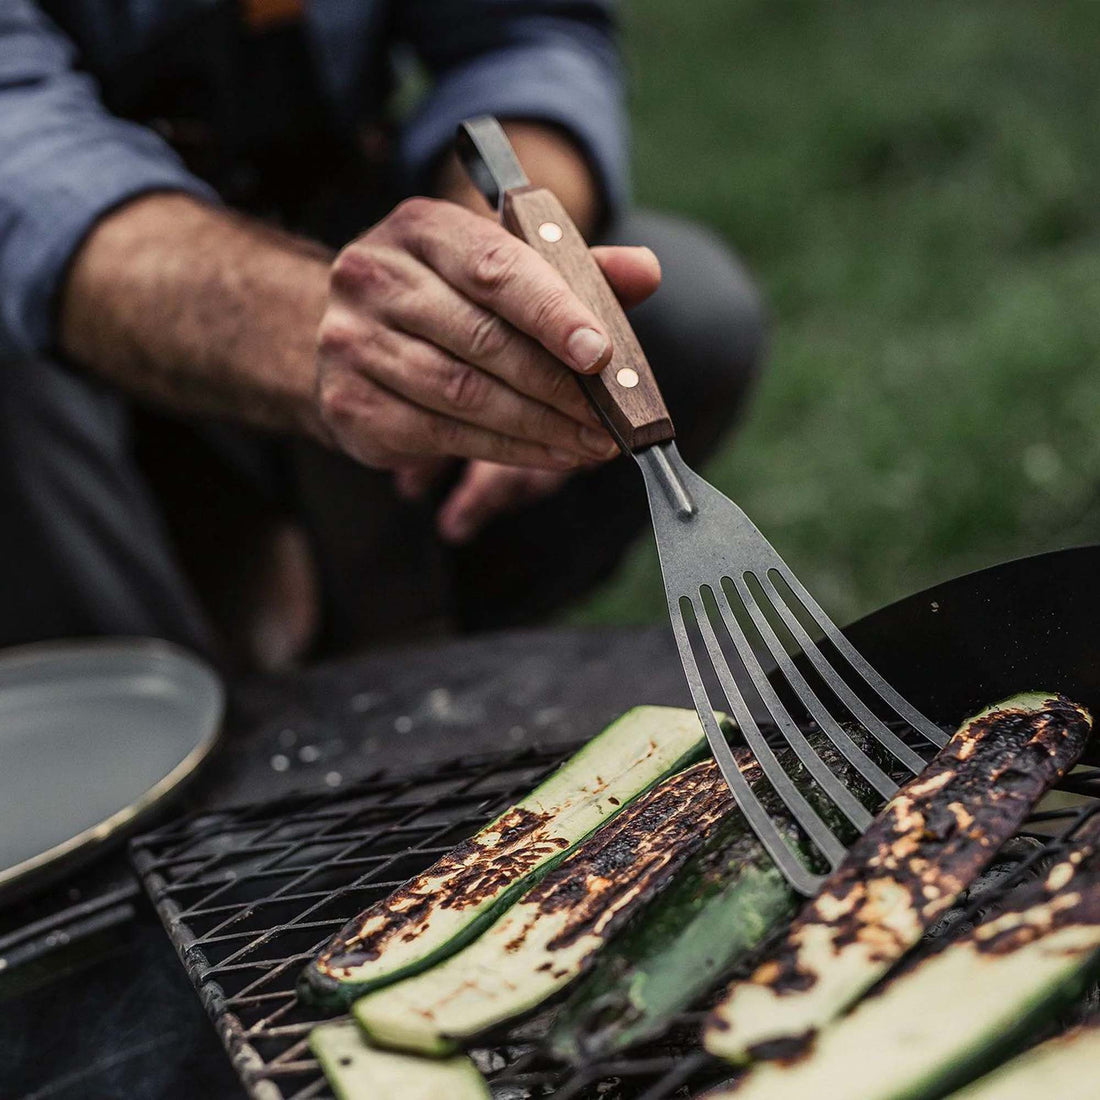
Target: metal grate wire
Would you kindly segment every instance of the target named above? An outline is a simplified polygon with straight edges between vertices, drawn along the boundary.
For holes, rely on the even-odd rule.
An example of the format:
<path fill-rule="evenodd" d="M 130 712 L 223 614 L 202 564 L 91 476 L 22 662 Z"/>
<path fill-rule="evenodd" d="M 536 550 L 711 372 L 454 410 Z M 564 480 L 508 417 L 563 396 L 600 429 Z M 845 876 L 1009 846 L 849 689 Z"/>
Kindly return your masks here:
<path fill-rule="evenodd" d="M 421 870 L 526 793 L 567 756 L 569 748 L 459 758 L 408 778 L 376 773 L 337 792 L 297 796 L 266 804 L 195 814 L 134 840 L 131 850 L 134 865 L 246 1089 L 255 1100 L 331 1100 L 332 1094 L 306 1044 L 309 1029 L 326 1017 L 319 1011 L 299 1004 L 293 990 L 300 970 L 347 920 Z M 731 1073 L 696 1049 L 701 1009 L 680 1015 L 665 1036 L 639 1050 L 575 1069 L 555 1062 L 542 1053 L 537 1040 L 548 1013 L 492 1036 L 472 1055 L 500 1100 L 540 1097 L 656 1100 L 690 1095 Z M 1055 857 L 1087 815 L 1100 810 L 1100 769 L 1079 769 L 1061 785 L 1060 806 L 1033 815 L 1024 832 L 1044 842 L 991 888 L 960 903 L 949 925 L 956 932 L 995 903 L 1040 861 Z"/>

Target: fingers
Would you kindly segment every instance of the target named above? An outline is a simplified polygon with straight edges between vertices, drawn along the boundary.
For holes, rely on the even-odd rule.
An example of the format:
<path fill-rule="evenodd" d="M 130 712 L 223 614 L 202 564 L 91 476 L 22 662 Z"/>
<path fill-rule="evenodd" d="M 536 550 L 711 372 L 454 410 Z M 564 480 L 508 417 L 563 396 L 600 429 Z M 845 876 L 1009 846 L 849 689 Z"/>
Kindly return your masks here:
<path fill-rule="evenodd" d="M 497 224 L 453 204 L 413 198 L 394 211 L 391 228 L 413 252 L 460 293 L 487 308 L 539 342 L 558 359 L 581 373 L 595 373 L 609 361 L 613 349 L 600 319 L 573 293 L 557 270 L 522 241 Z"/>
<path fill-rule="evenodd" d="M 417 406 L 354 370 L 322 371 L 319 398 L 325 420 L 336 444 L 363 464 L 377 469 L 394 469 L 411 461 L 453 456 L 483 459 L 509 465 L 568 470 L 585 463 L 576 453 L 513 437 Z"/>
<path fill-rule="evenodd" d="M 661 282 L 661 266 L 656 256 L 648 247 L 616 246 L 598 246 L 591 250 L 593 255 L 624 308 L 628 309 L 638 304 L 655 292 Z"/>
<path fill-rule="evenodd" d="M 434 459 L 453 457 L 559 471 L 612 458 L 618 450 L 561 361 L 582 372 L 600 369 L 612 352 L 601 323 L 539 254 L 496 224 L 452 204 L 411 199 L 341 252 L 333 266 L 329 301 L 318 335 L 318 398 L 322 420 L 335 443 L 371 467 L 402 468 L 395 482 L 400 493 L 421 494 L 430 481 Z M 596 254 L 621 300 L 630 304 L 651 293 L 661 278 L 655 257 L 646 249 L 610 248 Z"/>
<path fill-rule="evenodd" d="M 381 305 L 386 318 L 405 332 L 436 344 L 464 362 L 475 365 L 499 379 L 513 390 L 554 409 L 581 424 L 601 427 L 600 423 L 572 374 L 540 344 L 488 310 L 461 295 L 433 272 L 425 268 L 415 294 L 403 295 Z"/>
<path fill-rule="evenodd" d="M 461 479 L 442 506 L 437 519 L 437 527 L 441 538 L 452 543 L 461 543 L 469 540 L 494 516 L 528 501 L 555 491 L 566 481 L 568 474 L 554 471 L 521 469 L 483 462 L 470 462 Z"/>
<path fill-rule="evenodd" d="M 604 429 L 592 423 L 578 423 L 557 410 L 512 389 L 493 376 L 431 343 L 384 324 L 373 327 L 349 314 L 334 329 L 343 333 L 344 340 L 339 350 L 343 365 L 361 373 L 387 391 L 416 406 L 511 439 L 521 439 L 576 456 L 576 461 L 603 461 L 615 456 L 619 450 Z M 575 384 L 558 365 L 557 370 L 575 388 Z"/>
<path fill-rule="evenodd" d="M 618 448 L 604 429 L 593 424 L 580 424 L 550 406 L 534 400 L 506 386 L 492 375 L 459 359 L 435 345 L 412 336 L 391 334 L 390 348 L 375 348 L 372 374 L 382 385 L 419 406 L 504 435 L 537 443 L 574 454 L 581 460 L 606 460 L 618 454 Z"/>

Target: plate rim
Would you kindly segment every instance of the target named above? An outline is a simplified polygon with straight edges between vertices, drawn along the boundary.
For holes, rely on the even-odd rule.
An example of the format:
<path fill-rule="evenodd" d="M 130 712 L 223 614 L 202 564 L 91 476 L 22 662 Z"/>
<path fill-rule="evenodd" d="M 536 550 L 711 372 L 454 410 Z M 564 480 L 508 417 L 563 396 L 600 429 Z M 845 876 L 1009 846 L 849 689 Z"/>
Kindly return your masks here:
<path fill-rule="evenodd" d="M 166 640 L 147 637 L 103 637 L 99 638 L 50 640 L 22 644 L 0 650 L 0 671 L 12 665 L 35 664 L 52 657 L 78 656 L 90 653 L 133 657 L 142 656 L 167 660 L 168 666 L 184 664 L 206 681 L 212 692 L 213 714 L 200 730 L 199 738 L 189 752 L 169 771 L 134 800 L 95 824 L 35 855 L 0 870 L 0 897 L 18 884 L 81 851 L 90 853 L 106 843 L 166 798 L 194 773 L 211 752 L 220 738 L 226 710 L 227 687 L 212 665 L 187 648 Z"/>

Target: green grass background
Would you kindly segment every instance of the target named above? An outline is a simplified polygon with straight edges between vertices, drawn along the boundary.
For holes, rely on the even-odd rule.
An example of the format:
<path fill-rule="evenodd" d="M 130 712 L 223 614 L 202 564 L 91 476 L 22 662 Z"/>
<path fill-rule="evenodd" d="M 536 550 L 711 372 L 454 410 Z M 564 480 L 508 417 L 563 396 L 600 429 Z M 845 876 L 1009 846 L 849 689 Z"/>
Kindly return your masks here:
<path fill-rule="evenodd" d="M 627 0 L 626 24 L 634 124 L 636 191 L 641 203 L 687 214 L 715 226 L 745 257 L 765 291 L 772 319 L 770 362 L 746 424 L 705 472 L 743 506 L 826 607 L 842 622 L 938 580 L 1011 557 L 1100 538 L 1100 4 L 1090 0 L 1045 4 L 1030 0 Z M 572 617 L 583 622 L 654 622 L 665 614 L 655 552 L 645 539 L 614 581 Z"/>

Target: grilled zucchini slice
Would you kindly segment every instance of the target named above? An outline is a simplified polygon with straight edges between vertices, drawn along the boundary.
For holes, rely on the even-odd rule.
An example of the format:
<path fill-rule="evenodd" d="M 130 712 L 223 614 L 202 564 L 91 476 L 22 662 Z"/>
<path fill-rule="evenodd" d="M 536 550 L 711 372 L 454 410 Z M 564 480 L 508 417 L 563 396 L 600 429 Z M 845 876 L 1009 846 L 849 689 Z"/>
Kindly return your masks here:
<path fill-rule="evenodd" d="M 601 947 L 629 916 L 667 883 L 691 854 L 699 849 L 713 824 L 733 807 L 733 799 L 713 760 L 694 766 L 654 787 L 580 846 L 567 860 L 540 882 L 478 939 L 435 968 L 357 1000 L 352 1011 L 371 1041 L 381 1046 L 439 1055 L 484 1031 L 533 1009 L 579 975 Z"/>
<path fill-rule="evenodd" d="M 552 1054 L 574 1063 L 605 1057 L 662 1031 L 670 1018 L 701 995 L 733 962 L 761 942 L 770 931 L 790 919 L 797 908 L 797 895 L 775 866 L 735 805 L 702 849 L 684 867 L 673 883 L 645 908 L 600 952 L 592 970 L 571 994 L 554 1021 L 548 1041 Z M 751 784 L 758 784 L 761 772 L 750 752 L 734 748 L 738 765 Z M 787 832 L 792 843 L 800 843 L 796 832 L 788 823 Z M 767 806 L 781 816 L 778 805 Z"/>
<path fill-rule="evenodd" d="M 732 1088 L 707 1095 L 748 1100 L 782 1100 L 794 1096 L 824 1097 L 843 1096 L 844 1100 L 937 1100 L 994 1066 L 1083 993 L 1100 972 L 1100 818 L 1092 818 L 1092 826 L 1045 876 L 1015 889 L 1001 912 L 893 978 L 880 994 L 866 998 L 848 1016 L 816 1034 L 788 1043 L 784 1060 L 761 1063 Z M 1055 1077 L 1048 1073 L 1040 1088 L 1025 1092 L 989 1092 L 990 1100 L 1019 1096 L 1084 1097 L 1086 1092 L 1055 1087 Z M 983 1087 L 1001 1088 L 993 1077 Z M 972 1092 L 985 1100 L 980 1084 Z M 1035 1070 L 1025 1065 L 1028 1080 Z"/>
<path fill-rule="evenodd" d="M 549 1038 L 550 1049 L 558 1058 L 577 1063 L 603 1058 L 661 1033 L 673 1017 L 711 988 L 718 977 L 756 949 L 769 934 L 785 925 L 797 910 L 798 896 L 779 872 L 738 809 L 734 806 L 704 846 L 684 867 L 673 883 L 629 923 L 600 953 L 592 970 L 574 989 L 556 1017 Z M 775 792 L 761 781 L 762 772 L 750 751 L 734 747 L 738 766 L 789 840 L 809 861 L 811 854 Z M 840 836 L 856 834 L 834 804 L 815 795 L 808 772 L 792 751 L 780 753 L 781 765 L 807 793 L 821 817 Z M 870 786 L 854 776 L 853 792 L 866 805 L 881 805 L 881 799 Z M 826 744 L 818 749 L 829 768 L 841 768 L 844 760 Z"/>
<path fill-rule="evenodd" d="M 1100 1082 L 1097 1078 L 1097 1068 L 1100 1064 L 1100 1021 L 1046 1041 L 966 1088 L 953 1094 L 953 1100 L 1032 1100 L 1043 1095 L 1069 1100 L 1100 1100 Z"/>
<path fill-rule="evenodd" d="M 343 1020 L 318 1026 L 310 1032 L 309 1044 L 338 1100 L 378 1100 L 399 1096 L 407 1100 L 492 1100 L 486 1083 L 471 1061 L 462 1055 L 447 1059 L 427 1059 L 370 1048 L 354 1021 Z"/>
<path fill-rule="evenodd" d="M 552 1054 L 576 1064 L 602 1058 L 660 1033 L 672 1017 L 704 993 L 723 972 L 789 919 L 797 909 L 797 896 L 756 840 L 746 823 L 739 818 L 725 844 L 712 847 L 601 953 L 592 972 L 573 993 L 557 1015 L 548 1040 Z"/>
<path fill-rule="evenodd" d="M 298 989 L 302 998 L 318 1005 L 346 1007 L 358 996 L 434 965 L 473 939 L 529 886 L 563 859 L 584 838 L 656 782 L 701 754 L 706 742 L 695 711 L 643 705 L 632 709 L 598 735 L 530 794 L 423 872 L 346 924 L 305 970 Z"/>
<path fill-rule="evenodd" d="M 1087 711 L 1057 694 L 1022 694 L 987 709 L 965 722 L 923 773 L 900 790 L 796 920 L 780 945 L 747 981 L 735 983 L 712 1014 L 704 1032 L 704 1044 L 711 1053 L 735 1062 L 768 1056 L 837 1016 L 891 967 L 985 867 L 1047 789 L 1073 765 L 1083 750 L 1092 723 Z"/>

